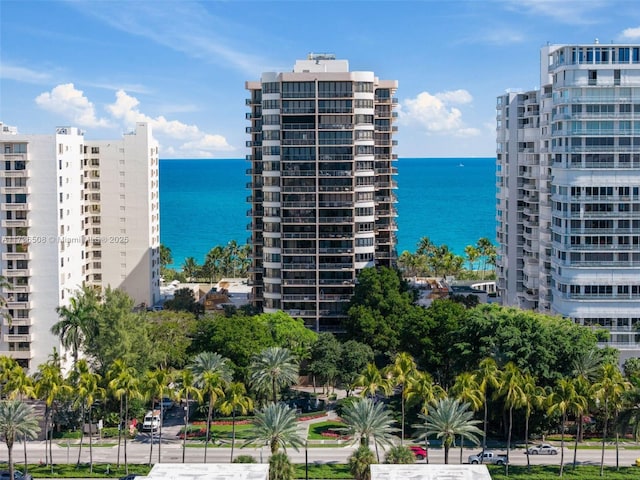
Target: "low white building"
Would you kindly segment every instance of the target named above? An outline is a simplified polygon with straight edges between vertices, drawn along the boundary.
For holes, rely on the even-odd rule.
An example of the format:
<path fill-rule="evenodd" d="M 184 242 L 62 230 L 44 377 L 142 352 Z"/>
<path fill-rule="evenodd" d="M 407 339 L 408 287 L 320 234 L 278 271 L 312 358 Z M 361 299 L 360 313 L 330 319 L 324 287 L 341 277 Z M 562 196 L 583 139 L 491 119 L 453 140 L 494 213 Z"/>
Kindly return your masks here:
<path fill-rule="evenodd" d="M 375 464 L 370 466 L 371 470 L 371 480 L 492 480 L 486 465 L 449 465 L 427 464 L 394 465 L 390 464 Z"/>
<path fill-rule="evenodd" d="M 138 477 L 142 479 L 155 480 L 264 480 L 268 480 L 269 474 L 269 464 L 246 464 L 240 463 L 236 464 L 232 463 L 216 464 L 211 463 L 201 464 L 191 464 L 179 463 L 175 464 L 167 463 L 161 463 L 155 465 L 146 477 Z"/>

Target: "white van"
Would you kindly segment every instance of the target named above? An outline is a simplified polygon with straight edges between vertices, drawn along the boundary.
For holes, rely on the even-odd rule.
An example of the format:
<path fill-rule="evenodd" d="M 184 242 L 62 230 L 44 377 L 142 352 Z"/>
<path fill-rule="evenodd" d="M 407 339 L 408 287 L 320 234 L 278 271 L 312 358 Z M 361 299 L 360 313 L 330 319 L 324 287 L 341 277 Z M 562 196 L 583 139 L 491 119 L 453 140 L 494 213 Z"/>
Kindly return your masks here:
<path fill-rule="evenodd" d="M 142 430 L 145 431 L 155 431 L 159 429 L 161 422 L 161 414 L 160 410 L 151 410 L 146 413 L 143 421 Z"/>

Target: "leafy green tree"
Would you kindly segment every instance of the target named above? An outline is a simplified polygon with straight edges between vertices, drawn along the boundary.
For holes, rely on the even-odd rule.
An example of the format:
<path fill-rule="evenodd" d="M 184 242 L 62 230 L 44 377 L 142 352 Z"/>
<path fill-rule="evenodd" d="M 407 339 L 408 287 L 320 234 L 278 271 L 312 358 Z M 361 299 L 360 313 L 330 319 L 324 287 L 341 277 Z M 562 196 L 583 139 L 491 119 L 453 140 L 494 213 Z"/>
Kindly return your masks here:
<path fill-rule="evenodd" d="M 636 442 L 640 439 L 640 384 L 632 384 L 631 389 L 623 396 L 623 407 L 618 418 L 618 429 L 624 433 L 630 430 Z"/>
<path fill-rule="evenodd" d="M 269 392 L 274 403 L 278 402 L 278 394 L 282 388 L 287 388 L 297 383 L 299 379 L 299 366 L 292 354 L 288 349 L 279 347 L 269 347 L 253 357 L 250 367 L 250 379 L 251 383 L 256 390 L 261 393 Z"/>
<path fill-rule="evenodd" d="M 243 383 L 239 382 L 234 382 L 229 384 L 225 392 L 224 399 L 220 406 L 220 411 L 225 415 L 232 414 L 232 439 L 230 459 L 233 462 L 233 458 L 236 436 L 236 412 L 240 412 L 241 415 L 245 415 L 254 408 L 253 401 L 251 397 L 247 395 L 246 389 Z"/>
<path fill-rule="evenodd" d="M 636 383 L 640 382 L 640 357 L 635 357 L 627 359 L 624 363 L 623 368 L 625 377 L 630 381 Z"/>
<path fill-rule="evenodd" d="M 482 237 L 477 241 L 476 248 L 482 261 L 482 277 L 484 280 L 484 275 L 486 271 L 487 264 L 495 266 L 497 254 L 496 248 L 488 238 Z"/>
<path fill-rule="evenodd" d="M 377 463 L 376 458 L 374 454 L 367 445 L 360 445 L 356 451 L 348 458 L 349 471 L 355 480 L 371 480 L 371 476 L 370 465 Z"/>
<path fill-rule="evenodd" d="M 395 437 L 391 435 L 399 429 L 392 426 L 395 423 L 390 413 L 386 411 L 383 402 L 376 403 L 372 400 L 368 398 L 363 398 L 350 404 L 345 405 L 342 412 L 342 419 L 345 424 L 343 431 L 352 438 L 353 443 L 359 442 L 361 446 L 368 446 L 370 441 L 373 441 L 376 449 L 376 457 L 379 457 L 377 453 L 379 446 L 391 446 Z"/>
<path fill-rule="evenodd" d="M 536 373 L 540 386 L 553 386 L 558 379 L 571 374 L 573 362 L 586 352 L 597 347 L 597 338 L 592 331 L 576 324 L 571 320 L 493 304 L 484 304 L 467 311 L 463 322 L 461 322 L 457 337 L 449 354 L 457 360 L 456 367 L 459 371 L 469 371 L 474 369 L 483 358 L 492 357 L 502 365 L 512 361 L 523 371 L 527 371 L 532 365 L 536 365 Z"/>
<path fill-rule="evenodd" d="M 415 463 L 415 456 L 411 450 L 407 446 L 398 445 L 390 448 L 387 452 L 385 459 L 385 463 L 390 464 L 411 464 Z"/>
<path fill-rule="evenodd" d="M 122 290 L 115 290 L 108 287 L 104 293 L 104 300 L 98 311 L 98 327 L 96 335 L 92 338 L 87 350 L 98 373 L 104 377 L 115 361 L 120 360 L 137 372 L 143 372 L 151 366 L 154 356 L 155 349 L 150 340 L 149 325 L 140 314 L 133 312 L 134 302 L 132 298 Z"/>
<path fill-rule="evenodd" d="M 308 328 L 306 328 L 302 319 L 295 319 L 284 312 L 280 311 L 275 313 L 265 313 L 257 315 L 253 319 L 256 323 L 260 323 L 265 325 L 271 333 L 273 340 L 273 345 L 289 349 L 296 358 L 298 362 L 310 358 L 311 350 L 318 338 L 318 334 Z"/>
<path fill-rule="evenodd" d="M 16 440 L 22 439 L 26 440 L 36 438 L 40 429 L 38 424 L 38 420 L 33 408 L 19 400 L 5 400 L 0 402 L 0 437 L 4 440 L 7 447 L 8 455 L 8 462 L 9 478 L 15 478 L 15 472 L 13 456 L 13 447 Z"/>
<path fill-rule="evenodd" d="M 407 352 L 403 352 L 396 355 L 392 364 L 385 369 L 385 374 L 391 381 L 394 386 L 400 388 L 401 412 L 401 434 L 400 445 L 403 445 L 405 429 L 405 404 L 407 396 L 407 386 L 416 374 L 417 370 L 416 364 L 413 358 Z"/>
<path fill-rule="evenodd" d="M 199 319 L 189 353 L 194 355 L 204 351 L 214 351 L 227 358 L 235 365 L 236 373 L 236 378 L 248 379 L 247 369 L 254 354 L 274 345 L 270 331 L 265 325 L 257 323 L 249 316 L 238 314 L 232 317 L 215 316 L 215 317 L 205 316 Z"/>
<path fill-rule="evenodd" d="M 397 271 L 383 267 L 362 269 L 358 277 L 358 281 L 348 308 L 348 318 L 343 325 L 349 340 L 355 340 L 370 345 L 378 359 L 389 358 L 400 350 L 402 331 L 410 322 L 423 321 L 427 318 L 422 307 L 414 305 L 415 295 L 408 287 Z"/>
<path fill-rule="evenodd" d="M 95 289 L 89 286 L 85 286 L 80 290 L 74 293 L 76 295 L 69 300 L 69 305 L 58 307 L 56 311 L 61 319 L 51 327 L 51 333 L 60 337 L 61 343 L 64 348 L 71 350 L 74 365 L 78 360 L 79 352 L 84 348 L 86 340 L 94 338 L 97 329 L 99 297 Z"/>
<path fill-rule="evenodd" d="M 423 275 L 428 272 L 428 267 L 426 261 L 426 257 L 417 253 L 415 254 L 408 251 L 403 251 L 398 258 L 398 266 L 405 277 L 416 277 L 420 275 Z"/>
<path fill-rule="evenodd" d="M 329 333 L 321 333 L 318 337 L 317 341 L 313 346 L 311 350 L 311 357 L 309 362 L 308 369 L 313 377 L 314 392 L 315 392 L 316 378 L 322 379 L 323 384 L 323 394 L 325 387 L 329 387 L 334 385 L 339 373 L 340 364 L 343 353 L 343 347 L 333 334 Z"/>
<path fill-rule="evenodd" d="M 446 391 L 439 385 L 434 382 L 433 377 L 428 373 L 419 371 L 410 378 L 406 390 L 407 401 L 409 405 L 420 404 L 420 411 L 427 416 L 430 407 L 440 399 L 446 397 Z"/>
<path fill-rule="evenodd" d="M 225 254 L 223 246 L 215 246 L 206 254 L 203 269 L 208 274 L 208 278 L 211 284 L 212 283 L 221 276 L 223 260 Z"/>
<path fill-rule="evenodd" d="M 347 397 L 351 391 L 351 387 L 360 373 L 366 368 L 367 364 L 372 363 L 374 359 L 374 353 L 370 346 L 353 340 L 348 340 L 342 344 L 342 352 L 339 364 L 339 381 L 347 391 Z"/>
<path fill-rule="evenodd" d="M 180 369 L 185 366 L 189 358 L 188 353 L 192 343 L 192 338 L 199 326 L 195 316 L 190 313 L 164 310 L 156 312 L 147 312 L 145 316 L 150 343 L 154 346 L 152 358 L 152 365 L 165 370 L 171 368 Z"/>
<path fill-rule="evenodd" d="M 170 299 L 164 302 L 163 307 L 165 310 L 180 311 L 188 312 L 193 314 L 197 317 L 204 313 L 204 306 L 196 301 L 192 288 L 185 287 L 175 291 L 173 299 Z"/>
<path fill-rule="evenodd" d="M 195 376 L 196 384 L 200 389 L 203 396 L 208 397 L 207 422 L 204 455 L 204 463 L 207 463 L 207 450 L 210 439 L 210 429 L 214 406 L 219 399 L 224 397 L 225 393 L 225 387 L 232 381 L 232 370 L 228 364 L 228 360 L 216 353 L 210 352 L 202 352 L 194 358 L 190 366 Z"/>
<path fill-rule="evenodd" d="M 269 460 L 269 480 L 293 480 L 295 477 L 295 471 L 294 467 L 286 453 L 282 452 L 272 454 Z"/>
<path fill-rule="evenodd" d="M 272 455 L 278 453 L 280 447 L 286 450 L 287 445 L 292 446 L 296 451 L 305 444 L 304 440 L 298 432 L 295 411 L 282 403 L 277 404 L 273 403 L 269 403 L 263 408 L 255 412 L 252 422 L 253 427 L 250 431 L 245 442 L 245 446 L 251 443 L 268 444 Z"/>
<path fill-rule="evenodd" d="M 478 259 L 480 257 L 480 253 L 476 246 L 471 245 L 467 245 L 464 250 L 467 257 L 467 261 L 469 265 L 472 272 L 475 270 L 475 263 Z"/>
<path fill-rule="evenodd" d="M 482 436 L 482 432 L 476 425 L 481 422 L 477 420 L 473 420 L 473 414 L 467 403 L 462 403 L 458 400 L 447 397 L 436 401 L 433 407 L 430 411 L 429 415 L 419 414 L 424 423 L 414 425 L 419 438 L 427 439 L 431 434 L 442 440 L 444 451 L 445 464 L 448 464 L 449 454 L 450 447 L 454 445 L 456 436 L 460 436 L 463 440 L 467 439 L 475 443 L 480 443 L 479 437 Z"/>

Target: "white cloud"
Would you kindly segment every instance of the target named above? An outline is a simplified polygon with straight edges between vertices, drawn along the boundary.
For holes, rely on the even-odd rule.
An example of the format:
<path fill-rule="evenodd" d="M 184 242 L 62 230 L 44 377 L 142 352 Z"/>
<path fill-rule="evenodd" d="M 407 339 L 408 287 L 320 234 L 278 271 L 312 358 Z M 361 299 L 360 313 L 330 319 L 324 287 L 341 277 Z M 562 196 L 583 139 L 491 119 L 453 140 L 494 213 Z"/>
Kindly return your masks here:
<path fill-rule="evenodd" d="M 621 37 L 622 39 L 627 40 L 636 40 L 640 38 L 640 27 L 634 27 L 632 28 L 627 28 L 622 32 Z"/>
<path fill-rule="evenodd" d="M 14 80 L 27 83 L 38 84 L 46 83 L 50 78 L 50 73 L 39 72 L 29 68 L 6 64 L 5 62 L 0 65 L 0 78 Z"/>
<path fill-rule="evenodd" d="M 440 92 L 432 95 L 428 92 L 422 92 L 414 98 L 407 99 L 401 104 L 400 115 L 401 121 L 406 124 L 418 124 L 425 128 L 429 133 L 462 136 L 475 136 L 481 134 L 479 129 L 466 126 L 462 118 L 461 110 L 451 105 L 460 105 L 472 103 L 473 98 L 467 90 L 460 90 Z"/>
<path fill-rule="evenodd" d="M 114 118 L 123 122 L 126 127 L 130 128 L 137 122 L 147 122 L 152 126 L 154 133 L 162 139 L 163 136 L 171 139 L 183 141 L 181 143 L 171 142 L 163 153 L 173 156 L 204 157 L 211 156 L 214 152 L 235 150 L 228 143 L 225 136 L 203 132 L 198 126 L 186 124 L 177 120 L 170 120 L 163 116 L 151 117 L 139 111 L 139 100 L 120 89 L 116 94 L 116 101 L 105 108 Z"/>
<path fill-rule="evenodd" d="M 49 92 L 44 92 L 35 99 L 36 104 L 44 109 L 60 115 L 77 125 L 83 127 L 104 127 L 109 126 L 109 122 L 105 119 L 96 117 L 95 109 L 93 103 L 89 101 L 82 91 L 75 88 L 73 83 L 59 85 L 55 87 Z"/>

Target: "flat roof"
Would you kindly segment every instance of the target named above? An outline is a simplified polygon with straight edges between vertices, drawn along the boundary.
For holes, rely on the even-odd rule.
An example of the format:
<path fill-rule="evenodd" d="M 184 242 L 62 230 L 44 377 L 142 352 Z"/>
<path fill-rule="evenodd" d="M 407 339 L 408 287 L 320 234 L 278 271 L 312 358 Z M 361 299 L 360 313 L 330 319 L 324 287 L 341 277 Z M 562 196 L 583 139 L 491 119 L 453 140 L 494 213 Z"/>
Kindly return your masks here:
<path fill-rule="evenodd" d="M 137 477 L 155 480 L 268 480 L 269 464 L 243 464 L 223 463 L 225 464 L 203 463 L 162 463 L 155 465 L 146 477 Z"/>
<path fill-rule="evenodd" d="M 486 465 L 451 465 L 429 464 L 390 465 L 384 464 L 373 464 L 371 467 L 371 480 L 492 480 Z"/>

